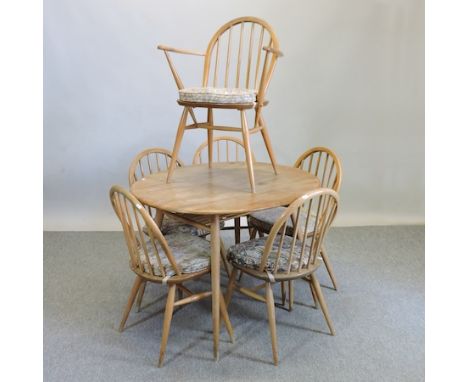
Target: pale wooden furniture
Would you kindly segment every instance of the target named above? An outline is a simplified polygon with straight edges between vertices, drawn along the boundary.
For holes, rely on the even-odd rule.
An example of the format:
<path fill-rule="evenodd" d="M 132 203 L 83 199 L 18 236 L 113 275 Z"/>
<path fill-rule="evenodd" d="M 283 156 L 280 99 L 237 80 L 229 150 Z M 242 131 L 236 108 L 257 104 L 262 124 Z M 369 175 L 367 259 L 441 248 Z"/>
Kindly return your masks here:
<path fill-rule="evenodd" d="M 207 130 L 208 148 L 208 166 L 211 167 L 213 159 L 212 153 L 213 131 L 217 130 L 242 133 L 243 146 L 244 146 L 251 192 L 255 192 L 255 178 L 253 168 L 253 161 L 250 143 L 250 135 L 261 131 L 275 174 L 277 171 L 277 164 L 264 118 L 262 114 L 262 109 L 267 103 L 265 97 L 277 60 L 282 54 L 279 49 L 279 42 L 274 31 L 268 23 L 258 18 L 252 17 L 240 17 L 225 24 L 216 32 L 210 41 L 205 52 L 197 52 L 173 48 L 161 45 L 157 46 L 164 52 L 179 91 L 179 103 L 183 109 L 177 132 L 173 150 L 173 154 L 177 158 L 185 130 L 201 128 Z M 204 56 L 204 66 L 202 88 L 185 88 L 170 56 L 169 52 L 185 54 Z M 213 109 L 230 109 L 237 110 L 240 114 L 240 126 L 224 126 L 215 124 Z M 207 109 L 207 122 L 199 122 L 196 118 L 193 108 L 202 108 Z M 254 109 L 255 113 L 253 125 L 249 129 L 246 112 L 250 109 Z M 173 174 L 176 164 L 171 162 L 166 181 L 169 182 Z M 189 113 L 193 121 L 192 125 L 187 123 Z"/>
<path fill-rule="evenodd" d="M 187 281 L 196 279 L 210 272 L 210 246 L 206 240 L 189 234 L 179 232 L 164 237 L 157 225 L 147 211 L 135 197 L 123 188 L 119 186 L 113 186 L 110 191 L 110 197 L 112 205 L 122 225 L 130 259 L 130 267 L 136 276 L 118 331 L 123 331 L 129 314 L 142 283 L 147 282 L 156 283 L 168 288 L 168 293 L 164 318 L 163 329 L 158 366 L 161 367 L 163 363 L 174 307 L 183 305 L 203 299 L 212 295 L 212 291 L 206 291 L 198 293 L 192 292 L 182 284 Z M 216 297 L 222 318 L 233 342 L 233 332 L 222 295 L 217 292 Z M 179 300 L 175 298 L 176 288 L 188 296 L 179 295 Z M 147 232 L 143 232 L 143 226 L 147 226 Z M 193 247 L 193 253 L 190 252 Z"/>
<path fill-rule="evenodd" d="M 209 235 L 210 223 L 209 217 L 188 214 L 178 215 L 167 212 L 159 211 L 149 206 L 145 205 L 145 207 L 163 232 L 179 229 L 190 231 L 195 235 L 204 236 Z M 129 169 L 128 178 L 130 187 L 136 181 L 150 174 L 162 171 L 167 171 L 172 158 L 172 154 L 169 150 L 158 147 L 142 150 L 132 161 Z M 222 258 L 225 271 L 229 275 L 230 271 L 226 258 L 225 250 L 223 244 L 221 244 L 222 252 Z M 137 300 L 137 308 L 140 309 L 141 303 L 146 285 L 144 282 Z M 177 167 L 181 167 L 185 164 L 178 158 L 176 162 Z M 163 220 L 166 214 L 172 220 Z"/>
<path fill-rule="evenodd" d="M 340 159 L 331 149 L 324 147 L 314 147 L 301 154 L 295 163 L 294 166 L 310 173 L 319 178 L 322 187 L 330 188 L 337 192 L 340 190 L 342 179 L 342 168 Z M 249 215 L 249 224 L 252 228 L 251 234 L 251 238 L 254 238 L 257 232 L 269 233 L 274 223 L 284 211 L 284 206 L 276 209 L 255 212 Z M 337 290 L 337 281 L 330 261 L 324 246 L 320 249 L 320 255 L 324 262 L 326 268 L 335 290 Z M 292 282 L 289 282 L 289 310 L 292 310 L 293 304 L 293 287 Z M 293 232 L 293 228 L 290 224 L 286 229 L 286 234 L 291 236 Z M 282 291 L 286 290 L 282 284 Z M 283 293 L 283 303 L 285 298 Z"/>
<path fill-rule="evenodd" d="M 180 214 L 192 214 L 210 216 L 211 222 L 211 267 L 212 301 L 214 356 L 218 358 L 219 330 L 220 256 L 219 221 L 223 219 L 244 215 L 250 212 L 289 204 L 300 196 L 309 191 L 318 188 L 320 183 L 318 178 L 299 169 L 280 165 L 278 175 L 272 174 L 269 163 L 254 163 L 258 181 L 257 193 L 253 194 L 249 192 L 250 185 L 245 176 L 246 167 L 245 163 L 233 162 L 235 163 L 213 163 L 211 170 L 202 165 L 182 167 L 175 171 L 172 183 L 166 183 L 166 173 L 152 174 L 132 185 L 131 192 L 143 203 L 162 210 Z"/>
<path fill-rule="evenodd" d="M 335 333 L 321 289 L 314 273 L 320 266 L 319 252 L 328 230 L 336 214 L 338 206 L 338 194 L 331 189 L 321 188 L 304 194 L 288 206 L 280 216 L 273 226 L 268 237 L 258 238 L 235 245 L 228 250 L 228 259 L 234 267 L 229 282 L 225 303 L 229 304 L 234 289 L 247 296 L 266 303 L 271 336 L 273 359 L 274 364 L 278 365 L 278 349 L 276 332 L 275 309 L 272 287 L 274 283 L 302 279 L 309 283 L 313 298 L 318 300 L 331 334 Z M 236 277 L 238 270 L 263 282 L 252 288 L 243 287 L 236 284 Z M 287 236 L 286 231 L 290 221 L 293 227 L 293 236 Z M 266 292 L 264 296 L 257 292 L 264 288 Z M 301 218 L 305 210 L 305 219 Z"/>
<path fill-rule="evenodd" d="M 234 162 L 245 161 L 244 148 L 243 142 L 241 140 L 234 137 L 226 136 L 213 137 L 212 156 L 213 161 L 218 163 L 223 162 Z M 208 141 L 206 141 L 197 148 L 193 157 L 192 165 L 201 164 L 208 161 Z M 236 217 L 234 220 L 234 227 L 228 226 L 223 227 L 222 230 L 228 230 L 234 228 L 235 234 L 235 243 L 240 243 L 241 229 L 248 229 L 248 226 L 241 226 L 241 217 Z M 252 152 L 252 160 L 255 162 L 254 154 Z"/>

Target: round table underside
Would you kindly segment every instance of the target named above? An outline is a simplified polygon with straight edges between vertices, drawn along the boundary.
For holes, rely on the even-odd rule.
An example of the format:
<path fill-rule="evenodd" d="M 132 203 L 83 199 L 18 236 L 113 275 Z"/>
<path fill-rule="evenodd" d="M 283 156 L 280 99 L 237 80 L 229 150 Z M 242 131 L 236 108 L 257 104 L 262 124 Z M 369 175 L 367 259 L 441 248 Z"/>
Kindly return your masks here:
<path fill-rule="evenodd" d="M 213 167 L 209 169 L 207 164 L 180 167 L 175 170 L 170 183 L 166 183 L 167 172 L 161 172 L 149 175 L 134 183 L 131 188 L 131 192 L 143 203 L 162 210 L 177 213 L 207 215 L 229 215 L 240 214 L 289 204 L 297 198 L 306 193 L 320 187 L 320 182 L 318 178 L 300 169 L 286 166 L 278 166 L 278 175 L 274 174 L 271 164 L 256 162 L 254 166 L 256 193 L 251 193 L 245 162 L 230 162 L 228 163 L 213 163 Z"/>

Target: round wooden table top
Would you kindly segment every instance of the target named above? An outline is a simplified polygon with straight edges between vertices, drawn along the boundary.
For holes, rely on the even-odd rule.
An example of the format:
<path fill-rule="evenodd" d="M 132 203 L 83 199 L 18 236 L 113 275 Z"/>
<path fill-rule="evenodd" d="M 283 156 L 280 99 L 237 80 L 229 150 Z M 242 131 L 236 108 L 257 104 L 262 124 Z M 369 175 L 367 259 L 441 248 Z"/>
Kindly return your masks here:
<path fill-rule="evenodd" d="M 318 178 L 300 169 L 286 166 L 278 166 L 278 175 L 274 174 L 270 163 L 254 163 L 254 169 L 256 188 L 256 194 L 251 193 L 245 162 L 230 162 L 228 163 L 213 163 L 213 167 L 209 169 L 207 164 L 180 167 L 175 170 L 170 183 L 166 183 L 167 172 L 160 172 L 149 175 L 134 183 L 131 187 L 131 192 L 144 204 L 166 211 L 176 213 L 206 215 L 235 215 L 289 204 L 302 195 L 319 187 L 320 183 Z"/>

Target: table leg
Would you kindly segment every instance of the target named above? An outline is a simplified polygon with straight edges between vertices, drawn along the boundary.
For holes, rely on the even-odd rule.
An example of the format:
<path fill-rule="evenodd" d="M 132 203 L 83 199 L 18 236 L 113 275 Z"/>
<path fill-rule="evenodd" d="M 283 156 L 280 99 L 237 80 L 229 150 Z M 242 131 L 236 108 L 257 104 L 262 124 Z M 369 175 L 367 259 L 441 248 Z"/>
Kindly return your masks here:
<path fill-rule="evenodd" d="M 218 349 L 219 343 L 220 315 L 220 249 L 220 240 L 219 219 L 219 215 L 213 215 L 211 222 L 211 277 L 212 299 L 212 316 L 213 326 L 214 356 L 217 361 L 219 358 L 219 353 Z"/>

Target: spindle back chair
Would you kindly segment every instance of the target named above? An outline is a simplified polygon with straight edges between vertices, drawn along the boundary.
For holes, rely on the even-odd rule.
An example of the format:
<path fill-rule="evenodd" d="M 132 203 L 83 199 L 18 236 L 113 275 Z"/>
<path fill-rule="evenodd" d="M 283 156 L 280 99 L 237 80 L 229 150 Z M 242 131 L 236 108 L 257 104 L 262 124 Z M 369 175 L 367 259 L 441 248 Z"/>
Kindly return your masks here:
<path fill-rule="evenodd" d="M 295 162 L 294 166 L 310 173 L 320 179 L 322 187 L 330 188 L 337 192 L 340 191 L 342 179 L 342 169 L 341 162 L 335 152 L 328 148 L 324 147 L 313 147 L 302 154 Z"/>
<path fill-rule="evenodd" d="M 241 17 L 225 23 L 214 35 L 210 41 L 204 53 L 168 47 L 161 45 L 157 46 L 164 52 L 179 91 L 179 104 L 184 107 L 180 121 L 174 145 L 173 153 L 177 157 L 183 136 L 186 129 L 202 128 L 207 130 L 208 144 L 208 164 L 210 168 L 213 161 L 212 151 L 213 139 L 213 131 L 217 130 L 242 133 L 248 173 L 251 191 L 255 193 L 255 183 L 250 142 L 250 135 L 260 131 L 270 158 L 275 173 L 277 173 L 276 161 L 269 135 L 262 113 L 262 108 L 268 104 L 265 97 L 278 57 L 282 56 L 276 34 L 268 23 L 261 19 L 254 17 Z M 185 88 L 170 56 L 169 52 L 205 56 L 202 83 L 202 88 Z M 240 127 L 216 125 L 214 121 L 213 109 L 237 109 L 240 113 Z M 192 108 L 207 108 L 207 122 L 198 122 Z M 247 109 L 255 109 L 255 115 L 252 128 L 248 127 L 246 113 Z M 171 162 L 168 172 L 167 181 L 169 183 L 176 164 Z M 189 113 L 193 121 L 192 125 L 186 123 Z"/>
<path fill-rule="evenodd" d="M 319 178 L 321 183 L 321 187 L 330 188 L 337 192 L 340 191 L 342 180 L 342 167 L 340 159 L 335 152 L 328 148 L 324 147 L 313 147 L 299 156 L 294 165 L 296 167 L 304 170 Z M 269 233 L 275 220 L 282 212 L 285 208 L 274 209 L 252 213 L 248 218 L 251 229 L 251 238 L 255 237 L 256 233 Z M 321 250 L 321 255 L 335 290 L 337 289 L 337 282 L 332 265 L 329 259 L 324 245 Z M 291 311 L 293 304 L 293 286 L 289 283 L 289 308 Z M 289 224 L 286 233 L 292 236 L 293 227 Z M 283 303 L 285 300 L 285 296 L 283 292 Z"/>
<path fill-rule="evenodd" d="M 129 185 L 130 186 L 138 180 L 150 174 L 162 171 L 167 171 L 168 168 L 172 159 L 172 153 L 166 149 L 158 147 L 146 149 L 137 154 L 135 158 L 132 161 L 130 165 L 128 177 Z M 178 158 L 175 163 L 177 167 L 184 166 L 183 162 Z"/>
<path fill-rule="evenodd" d="M 245 161 L 244 148 L 243 142 L 235 137 L 225 136 L 213 137 L 213 160 L 216 162 L 234 162 Z M 207 151 L 208 147 L 208 142 L 206 141 L 197 148 L 194 154 L 192 164 L 196 165 L 204 163 L 208 155 Z M 249 225 L 241 226 L 241 216 L 234 217 L 234 226 L 225 225 L 220 229 L 225 230 L 229 230 L 234 228 L 235 234 L 235 242 L 236 244 L 240 242 L 241 234 L 241 229 L 248 229 Z M 252 160 L 255 162 L 255 158 L 252 153 Z"/>
<path fill-rule="evenodd" d="M 120 186 L 113 186 L 110 191 L 110 199 L 114 210 L 121 223 L 130 259 L 130 268 L 137 275 L 132 289 L 118 331 L 123 331 L 131 309 L 135 301 L 138 292 L 143 282 L 151 282 L 161 284 L 168 287 L 168 294 L 164 318 L 159 360 L 159 368 L 163 363 L 174 307 L 187 304 L 211 296 L 211 291 L 196 293 L 192 292 L 182 284 L 187 281 L 197 279 L 210 272 L 209 261 L 209 244 L 206 245 L 207 255 L 206 265 L 200 266 L 192 272 L 186 272 L 178 262 L 160 229 L 146 210 L 132 194 Z M 222 296 L 220 300 L 221 314 L 232 340 L 233 336 L 232 329 Z M 176 288 L 189 296 L 185 298 L 179 293 L 179 299 L 175 302 L 175 294 Z M 191 236 L 189 240 L 197 240 L 204 244 L 205 240 L 200 238 Z M 143 232 L 144 225 L 148 228 L 147 232 Z M 179 239 L 176 243 L 180 245 L 183 240 Z"/>
<path fill-rule="evenodd" d="M 320 188 L 304 195 L 289 205 L 274 224 L 268 237 L 254 239 L 234 246 L 229 249 L 228 258 L 235 269 L 231 272 L 226 299 L 228 305 L 234 289 L 248 296 L 267 304 L 272 343 L 273 359 L 276 366 L 278 362 L 278 356 L 276 334 L 276 328 L 272 287 L 273 283 L 298 279 L 304 279 L 308 281 L 314 298 L 317 297 L 329 328 L 333 336 L 334 330 L 320 286 L 314 274 L 320 265 L 319 253 L 329 228 L 336 215 L 338 206 L 338 195 L 335 191 L 325 188 Z M 251 288 L 241 287 L 236 284 L 236 276 L 239 271 L 266 282 L 260 286 L 266 288 L 266 295 L 262 296 L 256 292 L 259 288 Z M 293 222 L 293 236 L 286 235 L 286 230 L 289 222 Z M 305 220 L 299 218 L 305 210 L 306 216 Z M 313 224 L 308 223 L 313 220 Z"/>
<path fill-rule="evenodd" d="M 245 161 L 245 154 L 243 142 L 235 137 L 225 136 L 213 137 L 213 162 L 234 162 Z M 205 163 L 208 159 L 208 141 L 206 141 L 197 148 L 193 157 L 192 165 Z M 255 158 L 253 154 L 252 158 L 255 163 Z"/>

